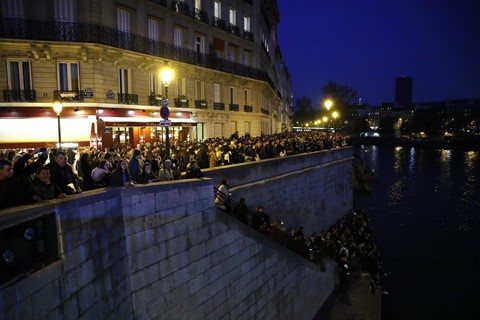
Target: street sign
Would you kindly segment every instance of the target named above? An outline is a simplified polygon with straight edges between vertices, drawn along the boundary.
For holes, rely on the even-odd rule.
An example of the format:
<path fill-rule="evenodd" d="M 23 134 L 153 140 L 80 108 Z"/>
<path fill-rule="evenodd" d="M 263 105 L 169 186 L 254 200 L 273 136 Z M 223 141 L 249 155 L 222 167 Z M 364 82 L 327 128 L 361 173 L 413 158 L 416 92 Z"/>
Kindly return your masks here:
<path fill-rule="evenodd" d="M 160 109 L 160 116 L 165 120 L 167 120 L 170 115 L 170 112 L 168 107 L 166 106 L 162 106 Z"/>
<path fill-rule="evenodd" d="M 160 126 L 162 127 L 166 127 L 171 126 L 171 120 L 161 120 L 160 122 Z"/>

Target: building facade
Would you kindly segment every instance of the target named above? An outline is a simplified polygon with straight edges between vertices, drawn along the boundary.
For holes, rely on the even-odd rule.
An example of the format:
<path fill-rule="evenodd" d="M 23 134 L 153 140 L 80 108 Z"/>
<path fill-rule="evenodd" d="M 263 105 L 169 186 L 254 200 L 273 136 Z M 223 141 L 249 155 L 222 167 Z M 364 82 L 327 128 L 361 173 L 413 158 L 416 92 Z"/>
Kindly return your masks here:
<path fill-rule="evenodd" d="M 279 15 L 276 0 L 117 0 L 88 1 L 74 0 L 4 0 L 1 7 L 0 44 L 2 55 L 0 66 L 0 85 L 3 89 L 3 100 L 0 104 L 0 148 L 40 146 L 57 142 L 57 124 L 61 127 L 62 141 L 102 148 L 113 145 L 125 145 L 134 146 L 140 142 L 164 142 L 166 128 L 160 125 L 160 107 L 168 103 L 170 111 L 170 139 L 175 141 L 198 140 L 214 137 L 227 137 L 236 132 L 241 136 L 248 133 L 254 136 L 292 130 L 291 78 L 283 61 L 276 34 Z M 169 68 L 174 73 L 169 85 L 161 81 L 160 70 Z M 53 99 L 62 101 L 63 110 L 58 114 L 52 110 Z"/>

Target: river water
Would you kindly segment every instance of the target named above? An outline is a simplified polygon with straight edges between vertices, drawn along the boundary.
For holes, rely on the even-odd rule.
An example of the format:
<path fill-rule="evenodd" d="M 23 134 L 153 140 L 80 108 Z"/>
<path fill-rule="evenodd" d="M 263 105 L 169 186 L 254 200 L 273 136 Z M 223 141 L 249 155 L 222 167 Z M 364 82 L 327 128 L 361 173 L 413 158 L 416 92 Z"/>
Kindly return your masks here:
<path fill-rule="evenodd" d="M 368 196 L 355 195 L 355 205 L 364 209 L 371 222 L 375 234 L 375 238 L 382 254 L 385 268 L 388 275 L 385 282 L 385 289 L 389 294 L 383 296 L 382 313 L 382 320 L 424 319 L 447 320 L 457 319 L 466 320 L 480 319 L 480 152 L 423 148 L 382 147 L 378 146 L 355 146 L 355 153 L 360 156 L 369 167 L 375 170 L 376 180 L 370 183 L 372 194 Z"/>

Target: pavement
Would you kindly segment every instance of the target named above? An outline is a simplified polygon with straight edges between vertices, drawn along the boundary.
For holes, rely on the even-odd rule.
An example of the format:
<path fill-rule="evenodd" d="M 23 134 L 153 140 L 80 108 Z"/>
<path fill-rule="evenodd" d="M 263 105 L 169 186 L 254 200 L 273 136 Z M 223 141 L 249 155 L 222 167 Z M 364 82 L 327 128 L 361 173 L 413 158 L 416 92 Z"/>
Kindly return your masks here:
<path fill-rule="evenodd" d="M 350 275 L 349 278 L 342 291 L 337 290 L 333 292 L 324 304 L 313 320 L 381 320 L 381 302 L 383 288 L 377 287 L 374 294 L 370 293 L 369 286 L 370 277 L 358 275 Z"/>

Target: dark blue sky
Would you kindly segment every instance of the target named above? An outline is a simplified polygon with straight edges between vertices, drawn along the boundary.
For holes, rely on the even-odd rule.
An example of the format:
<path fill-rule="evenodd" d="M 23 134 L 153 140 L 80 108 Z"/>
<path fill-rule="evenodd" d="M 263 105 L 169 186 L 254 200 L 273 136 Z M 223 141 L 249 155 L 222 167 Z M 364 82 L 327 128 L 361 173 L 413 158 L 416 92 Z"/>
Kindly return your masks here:
<path fill-rule="evenodd" d="M 314 106 L 319 105 L 321 98 L 321 88 L 329 81 L 345 84 L 356 90 L 363 103 L 377 104 L 394 101 L 394 79 L 399 76 L 409 76 L 413 78 L 413 102 L 465 98 L 480 98 L 480 1 L 472 0 L 289 0 L 277 0 L 280 13 L 278 36 L 281 50 L 292 79 L 295 98 L 306 96 L 310 97 Z"/>

